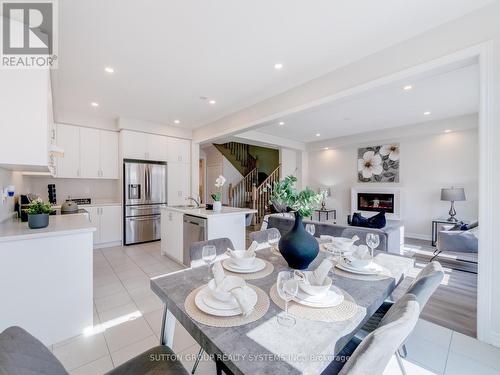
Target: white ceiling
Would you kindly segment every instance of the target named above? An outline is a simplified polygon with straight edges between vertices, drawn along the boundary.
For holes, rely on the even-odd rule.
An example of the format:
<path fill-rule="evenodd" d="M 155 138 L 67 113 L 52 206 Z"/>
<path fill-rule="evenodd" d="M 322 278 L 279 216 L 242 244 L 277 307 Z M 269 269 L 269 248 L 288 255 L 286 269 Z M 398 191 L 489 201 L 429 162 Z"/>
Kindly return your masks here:
<path fill-rule="evenodd" d="M 60 0 L 60 44 L 59 69 L 54 72 L 53 85 L 56 113 L 71 113 L 105 118 L 130 117 L 173 125 L 174 119 L 181 119 L 181 126 L 192 128 L 203 125 L 317 77 L 335 68 L 349 63 L 468 13 L 487 4 L 493 0 L 353 0 L 349 1 L 333 0 L 255 0 L 246 2 L 230 0 L 205 1 L 193 0 L 145 0 L 140 2 L 128 0 Z M 214 98 L 218 103 L 213 106 L 199 99 L 200 95 Z M 104 66 L 111 66 L 116 70 L 112 76 L 104 72 Z M 281 72 L 272 68 L 277 61 L 285 65 Z M 90 106 L 93 101 L 100 103 L 98 109 Z"/>
<path fill-rule="evenodd" d="M 281 126 L 276 122 L 268 124 L 257 130 L 261 132 L 303 142 L 312 142 L 407 125 L 427 122 L 477 112 L 479 103 L 479 71 L 477 63 L 435 75 L 428 74 L 423 78 L 402 82 L 320 106 L 313 109 L 288 116 L 281 119 L 286 124 Z M 412 90 L 404 90 L 403 87 L 408 84 L 412 86 Z M 428 115 L 423 115 L 427 111 L 432 112 Z M 319 138 L 316 133 L 320 134 Z"/>

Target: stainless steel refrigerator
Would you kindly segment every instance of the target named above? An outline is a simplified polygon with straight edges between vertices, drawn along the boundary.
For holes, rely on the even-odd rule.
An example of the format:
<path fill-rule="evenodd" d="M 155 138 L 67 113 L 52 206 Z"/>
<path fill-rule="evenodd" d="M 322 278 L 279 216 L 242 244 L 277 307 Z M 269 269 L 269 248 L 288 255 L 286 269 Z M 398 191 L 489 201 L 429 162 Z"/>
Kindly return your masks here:
<path fill-rule="evenodd" d="M 124 201 L 124 244 L 127 245 L 158 240 L 161 238 L 161 216 L 160 207 L 167 205 L 167 164 L 162 162 L 142 161 L 138 160 L 124 159 L 123 187 Z"/>

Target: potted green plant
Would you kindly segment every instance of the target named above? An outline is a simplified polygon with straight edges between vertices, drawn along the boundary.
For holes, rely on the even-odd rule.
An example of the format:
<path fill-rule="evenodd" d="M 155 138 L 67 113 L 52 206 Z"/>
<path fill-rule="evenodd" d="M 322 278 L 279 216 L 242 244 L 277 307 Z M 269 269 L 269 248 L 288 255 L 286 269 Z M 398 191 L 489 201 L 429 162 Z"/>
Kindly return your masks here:
<path fill-rule="evenodd" d="M 270 199 L 272 204 L 282 207 L 287 207 L 287 211 L 294 213 L 295 217 L 295 222 L 293 228 L 280 239 L 279 246 L 280 251 L 290 267 L 296 269 L 306 269 L 309 265 L 316 257 L 319 251 L 319 245 L 315 238 L 306 231 L 302 222 L 302 218 L 312 216 L 314 209 L 318 208 L 323 198 L 323 194 L 317 193 L 308 187 L 299 192 L 295 187 L 297 180 L 296 176 L 287 176 L 284 180 L 274 183 L 274 186 L 268 186 L 272 190 Z"/>
<path fill-rule="evenodd" d="M 223 175 L 218 175 L 220 176 L 216 179 L 215 186 L 217 188 L 217 192 L 213 194 L 211 194 L 212 199 L 214 200 L 213 207 L 213 211 L 218 212 L 220 212 L 222 207 L 222 201 L 221 203 L 223 185 L 225 184 L 226 180 Z"/>
<path fill-rule="evenodd" d="M 44 228 L 48 226 L 49 222 L 49 214 L 51 213 L 52 209 L 51 205 L 42 201 L 41 199 L 36 199 L 29 204 L 27 209 L 25 209 L 28 215 L 28 224 L 29 228 L 34 229 Z"/>

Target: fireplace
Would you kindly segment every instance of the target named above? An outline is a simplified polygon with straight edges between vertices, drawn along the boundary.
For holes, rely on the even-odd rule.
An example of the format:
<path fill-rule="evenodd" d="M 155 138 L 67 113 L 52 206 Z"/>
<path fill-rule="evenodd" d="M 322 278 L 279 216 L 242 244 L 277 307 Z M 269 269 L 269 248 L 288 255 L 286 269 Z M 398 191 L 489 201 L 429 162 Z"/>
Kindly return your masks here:
<path fill-rule="evenodd" d="M 383 211 L 390 214 L 394 213 L 394 194 L 388 193 L 375 193 L 357 192 L 357 209 L 361 211 L 379 212 Z"/>

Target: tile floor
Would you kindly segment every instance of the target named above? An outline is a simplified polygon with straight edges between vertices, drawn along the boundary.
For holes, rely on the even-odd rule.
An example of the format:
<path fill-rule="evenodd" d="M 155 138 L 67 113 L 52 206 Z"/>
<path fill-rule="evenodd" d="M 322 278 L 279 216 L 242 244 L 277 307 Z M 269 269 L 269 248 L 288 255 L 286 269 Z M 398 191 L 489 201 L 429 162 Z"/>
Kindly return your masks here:
<path fill-rule="evenodd" d="M 160 301 L 149 288 L 149 278 L 181 269 L 180 266 L 160 255 L 159 242 L 137 246 L 108 248 L 94 251 L 94 326 L 87 329 L 82 335 L 54 345 L 50 348 L 71 374 L 102 374 L 146 350 L 158 344 L 161 324 L 162 306 Z M 414 332 L 407 342 L 408 358 L 404 360 L 408 374 L 438 374 L 455 375 L 475 373 L 482 374 L 500 374 L 500 349 L 480 343 L 477 340 L 426 321 L 420 320 Z M 174 351 L 179 354 L 185 367 L 190 371 L 199 347 L 179 324 L 175 330 Z M 215 374 L 215 365 L 207 358 L 200 362 L 196 375 Z M 396 363 L 393 359 L 386 369 L 385 374 L 401 374 Z"/>

